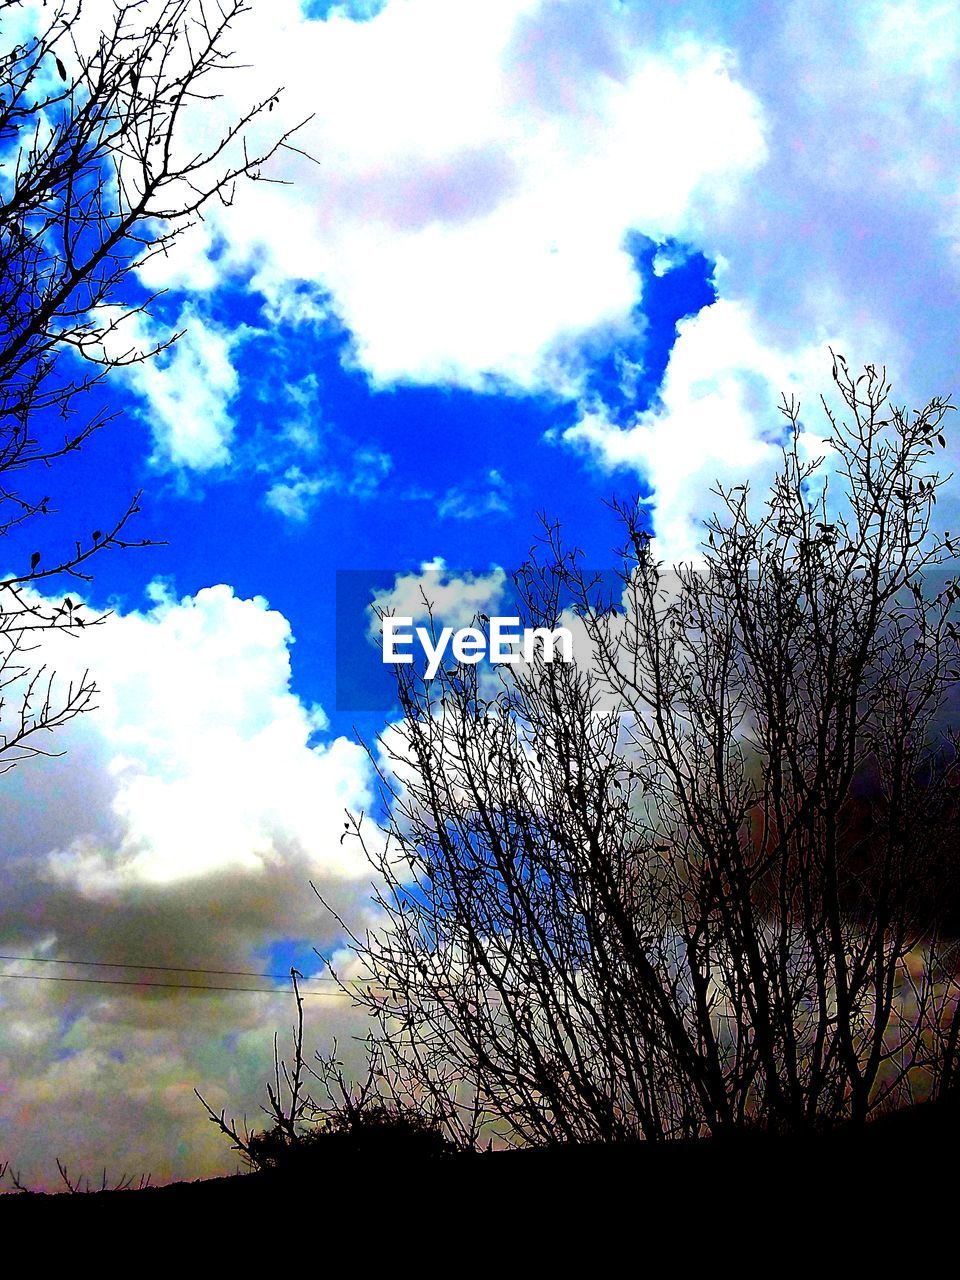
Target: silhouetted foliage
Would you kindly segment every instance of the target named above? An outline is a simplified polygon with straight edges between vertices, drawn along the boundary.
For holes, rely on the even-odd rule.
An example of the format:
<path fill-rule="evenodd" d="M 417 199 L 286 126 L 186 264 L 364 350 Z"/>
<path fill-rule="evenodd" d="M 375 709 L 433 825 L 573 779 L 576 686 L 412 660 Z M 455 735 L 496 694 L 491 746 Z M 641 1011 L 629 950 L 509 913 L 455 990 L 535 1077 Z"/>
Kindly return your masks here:
<path fill-rule="evenodd" d="M 716 489 L 720 512 L 707 521 L 700 563 L 664 569 L 635 507 L 620 507 L 627 533 L 619 591 L 611 600 L 549 525 L 542 549 L 518 577 L 528 626 L 555 626 L 565 607 L 581 630 L 590 656 L 578 664 L 534 662 L 491 673 L 473 665 L 450 666 L 428 683 L 413 665 L 396 667 L 403 720 L 384 733 L 370 756 L 380 775 L 386 822 L 372 841 L 360 816 L 350 822 L 377 873 L 376 903 L 385 924 L 350 940 L 364 975 L 345 987 L 377 1024 L 376 1047 L 393 1095 L 431 1106 L 462 1144 L 490 1131 L 522 1143 L 656 1140 L 754 1128 L 784 1133 L 820 1131 L 955 1088 L 958 1078 L 958 948 L 943 924 L 950 876 L 955 884 L 956 744 L 948 696 L 960 677 L 953 544 L 931 522 L 944 477 L 935 465 L 950 404 L 938 398 L 914 414 L 892 404 L 886 374 L 869 365 L 857 378 L 837 355 L 833 375 L 843 414 L 827 407 L 830 459 L 804 457 L 798 404 L 784 401 L 787 430 L 782 467 L 768 495 L 756 502 L 747 484 Z"/>
<path fill-rule="evenodd" d="M 226 43 L 231 26 L 247 7 L 241 0 L 205 7 L 194 0 L 119 3 L 104 9 L 108 24 L 100 31 L 78 0 L 24 11 L 18 0 L 0 1 L 0 540 L 19 533 L 51 511 L 45 489 L 47 467 L 81 448 L 110 416 L 90 408 L 86 396 L 110 370 L 151 358 L 180 335 L 172 334 L 145 352 L 126 336 L 125 321 L 151 306 L 135 273 L 150 257 L 167 252 L 214 196 L 229 203 L 239 177 L 261 178 L 260 165 L 290 137 L 282 134 L 263 153 L 249 155 L 243 142 L 247 126 L 276 100 L 276 93 L 252 105 L 202 151 L 194 151 L 183 137 L 184 115 L 216 97 L 216 77 L 232 67 Z M 0 770 L 45 750 L 38 745 L 48 732 L 92 705 L 96 685 L 87 674 L 58 695 L 49 672 L 29 656 L 38 632 L 53 629 L 75 633 L 102 620 L 85 614 L 70 595 L 54 602 L 38 593 L 89 580 L 89 562 L 104 551 L 145 544 L 127 540 L 126 526 L 138 509 L 138 494 L 124 509 L 90 522 L 100 525 L 52 558 L 26 547 L 22 571 L 0 580 L 0 687 L 7 719 L 0 730 Z M 18 44 L 6 34 L 26 13 L 36 27 Z M 32 478 L 29 492 L 20 486 L 24 472 Z"/>
<path fill-rule="evenodd" d="M 434 1158 L 456 1154 L 457 1148 L 436 1123 L 424 1116 L 389 1103 L 373 1100 L 328 1113 L 311 1128 L 305 1129 L 293 1142 L 281 1127 L 253 1133 L 247 1141 L 244 1153 L 251 1165 L 258 1169 L 274 1169 L 292 1174 L 330 1167 L 330 1162 L 357 1159 L 374 1161 Z"/>
<path fill-rule="evenodd" d="M 292 1060 L 290 1066 L 280 1057 L 277 1037 L 274 1042 L 274 1081 L 267 1083 L 269 1105 L 261 1108 L 274 1121 L 269 1128 L 254 1131 L 217 1111 L 195 1090 L 211 1121 L 224 1133 L 251 1169 L 301 1175 L 329 1171 L 333 1162 L 347 1159 L 386 1161 L 433 1159 L 456 1154 L 459 1148 L 444 1131 L 440 1119 L 422 1106 L 406 1105 L 382 1095 L 378 1073 L 372 1069 L 363 1085 L 348 1085 L 334 1049 L 329 1058 L 315 1054 L 316 1067 L 305 1062 L 303 1047 L 303 1003 L 299 988 L 299 971 L 290 971 L 297 1012 L 292 1042 Z M 318 1100 L 304 1086 L 308 1076 L 323 1090 Z"/>

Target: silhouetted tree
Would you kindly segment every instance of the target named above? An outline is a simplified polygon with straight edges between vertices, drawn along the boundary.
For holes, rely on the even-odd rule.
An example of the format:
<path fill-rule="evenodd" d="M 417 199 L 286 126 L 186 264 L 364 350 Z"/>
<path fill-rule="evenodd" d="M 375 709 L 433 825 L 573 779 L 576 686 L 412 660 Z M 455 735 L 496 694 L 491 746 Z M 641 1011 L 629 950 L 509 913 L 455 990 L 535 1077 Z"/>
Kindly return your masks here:
<path fill-rule="evenodd" d="M 260 1106 L 270 1122 L 268 1128 L 253 1129 L 209 1105 L 199 1090 L 194 1090 L 208 1116 L 253 1172 L 273 1171 L 291 1175 L 329 1174 L 335 1162 L 351 1159 L 423 1160 L 454 1155 L 461 1149 L 444 1131 L 442 1118 L 422 1103 L 414 1105 L 383 1095 L 384 1074 L 377 1069 L 378 1055 L 373 1045 L 368 1076 L 359 1086 L 348 1083 L 334 1048 L 330 1056 L 314 1055 L 315 1066 L 305 1060 L 303 1042 L 303 1001 L 299 987 L 300 972 L 290 970 L 296 1013 L 290 1062 L 280 1056 L 278 1038 L 274 1036 L 274 1080 L 267 1083 L 268 1106 Z"/>
<path fill-rule="evenodd" d="M 239 0 L 209 7 L 193 0 L 103 5 L 107 25 L 99 32 L 79 0 L 24 11 L 17 0 L 0 0 L 0 536 L 7 539 L 50 511 L 39 480 L 51 464 L 82 447 L 109 415 L 90 411 L 85 396 L 111 369 L 149 358 L 179 335 L 172 334 L 147 353 L 125 343 L 123 321 L 153 302 L 136 283 L 136 271 L 149 257 L 166 252 L 214 196 L 230 203 L 237 178 L 260 178 L 260 165 L 291 136 L 285 133 L 254 157 L 243 142 L 248 125 L 276 101 L 276 93 L 252 105 L 199 153 L 183 137 L 184 116 L 216 97 L 217 76 L 233 66 L 226 44 L 232 24 L 248 7 Z M 40 591 L 61 590 L 64 578 L 87 581 L 91 559 L 106 549 L 131 547 L 124 530 L 138 508 L 136 498 L 121 512 L 103 515 L 99 528 L 51 561 L 32 552 L 20 572 L 0 580 L 0 688 L 6 715 L 0 740 L 0 770 L 40 750 L 38 738 L 90 705 L 96 688 L 87 675 L 58 698 L 48 672 L 30 659 L 31 637 L 43 629 L 78 629 L 85 620 L 69 596 L 52 604 Z M 29 20 L 39 25 L 18 41 L 9 32 Z M 31 491 L 19 487 L 24 472 L 31 476 Z"/>
<path fill-rule="evenodd" d="M 933 532 L 932 517 L 943 477 L 934 464 L 949 403 L 937 398 L 915 414 L 892 405 L 885 374 L 870 366 L 856 379 L 837 355 L 833 374 L 843 413 L 829 411 L 830 461 L 803 458 L 798 404 L 784 401 L 789 436 L 772 490 L 757 501 L 746 484 L 720 489 L 699 562 L 665 571 L 634 508 L 620 507 L 628 535 L 619 590 L 611 601 L 549 526 L 544 547 L 518 577 L 527 625 L 554 626 L 567 606 L 588 640 L 589 661 L 501 667 L 497 685 L 476 665 L 451 666 L 427 683 L 414 665 L 396 667 L 403 720 L 383 733 L 373 758 L 389 818 L 372 841 L 361 817 L 349 821 L 378 874 L 381 926 L 351 938 L 364 981 L 348 988 L 373 1016 L 394 1089 L 433 1103 L 451 1131 L 472 1140 L 483 1123 L 525 1142 L 658 1139 L 757 1127 L 786 1132 L 822 1129 L 950 1087 L 957 1080 L 957 959 L 941 911 L 953 868 L 955 742 L 949 722 L 948 690 L 960 678 L 951 539 Z"/>

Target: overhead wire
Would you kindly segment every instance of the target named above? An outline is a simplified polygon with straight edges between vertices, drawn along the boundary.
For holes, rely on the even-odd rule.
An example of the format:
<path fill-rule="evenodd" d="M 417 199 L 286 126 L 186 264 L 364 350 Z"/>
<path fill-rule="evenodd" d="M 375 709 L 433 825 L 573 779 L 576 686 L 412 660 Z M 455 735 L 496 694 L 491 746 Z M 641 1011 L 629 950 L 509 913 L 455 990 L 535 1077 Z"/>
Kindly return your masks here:
<path fill-rule="evenodd" d="M 0 980 L 31 980 L 40 982 L 79 983 L 98 985 L 129 986 L 139 988 L 162 988 L 170 990 L 191 991 L 209 991 L 258 994 L 283 995 L 288 994 L 279 988 L 257 988 L 195 983 L 158 982 L 133 979 L 114 979 L 91 977 L 78 977 L 42 974 L 0 973 Z M 313 991 L 301 990 L 300 995 L 304 998 L 331 996 L 339 994 L 339 990 Z"/>
<path fill-rule="evenodd" d="M 148 970 L 153 971 L 198 974 L 212 976 L 231 976 L 270 979 L 289 980 L 290 976 L 289 970 L 284 973 L 214 969 L 195 966 L 189 967 L 133 962 L 117 962 L 69 959 L 45 956 L 21 956 L 0 954 L 0 962 L 39 963 L 91 967 Z M 308 981 L 335 981 L 330 978 L 312 978 Z"/>
<path fill-rule="evenodd" d="M 79 967 L 205 976 L 290 981 L 292 972 L 278 973 L 255 971 L 214 969 L 197 966 L 178 966 L 143 963 L 82 960 L 45 956 L 27 956 L 0 954 L 0 962 L 26 964 L 50 964 Z M 282 988 L 235 986 L 215 983 L 158 981 L 151 979 L 19 973 L 0 971 L 0 979 L 134 987 L 189 991 L 205 991 L 281 995 L 285 994 Z M 297 969 L 297 989 L 303 998 L 313 998 L 349 994 L 350 987 L 361 989 L 369 996 L 383 992 L 391 994 L 389 986 L 369 978 L 340 979 L 324 976 L 306 977 Z M 309 984 L 326 986 L 327 990 L 311 990 Z"/>
<path fill-rule="evenodd" d="M 179 966 L 144 963 L 80 960 L 46 956 L 27 956 L 0 954 L 0 962 L 30 964 L 51 964 L 78 967 L 192 975 L 215 977 L 234 977 L 290 981 L 291 973 L 215 969 L 196 966 Z M 94 977 L 0 972 L 0 979 L 4 979 L 119 986 L 150 987 L 172 990 L 232 992 L 278 995 L 285 994 L 282 989 L 193 982 L 169 982 L 150 979 Z M 330 996 L 341 993 L 344 987 L 333 977 L 304 978 L 300 976 L 308 984 L 324 984 L 336 990 L 315 991 L 300 986 L 300 994 L 306 997 Z"/>

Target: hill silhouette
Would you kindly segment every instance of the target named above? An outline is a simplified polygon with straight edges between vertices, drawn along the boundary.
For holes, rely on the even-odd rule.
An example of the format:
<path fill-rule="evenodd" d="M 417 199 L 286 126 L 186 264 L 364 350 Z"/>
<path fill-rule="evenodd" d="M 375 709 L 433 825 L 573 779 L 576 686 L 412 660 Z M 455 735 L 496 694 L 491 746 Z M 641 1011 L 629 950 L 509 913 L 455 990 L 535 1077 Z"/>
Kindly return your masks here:
<path fill-rule="evenodd" d="M 141 1210 L 177 1211 L 178 1221 L 215 1214 L 217 1221 L 236 1221 L 235 1213 L 254 1215 L 250 1221 L 270 1221 L 273 1214 L 307 1215 L 335 1223 L 368 1214 L 403 1231 L 496 1230 L 496 1224 L 526 1224 L 545 1244 L 600 1227 L 624 1212 L 650 1214 L 658 1227 L 688 1223 L 691 1245 L 719 1224 L 736 1220 L 755 1233 L 827 1218 L 854 1231 L 856 1205 L 874 1214 L 874 1224 L 897 1235 L 899 1220 L 876 1221 L 886 1205 L 923 1184 L 932 1190 L 927 1202 L 932 1210 L 939 1195 L 951 1200 L 957 1185 L 955 1154 L 960 1136 L 960 1098 L 918 1105 L 877 1119 L 859 1131 L 840 1130 L 827 1135 L 781 1137 L 760 1133 L 661 1143 L 540 1147 L 438 1156 L 382 1149 L 374 1155 L 340 1150 L 327 1161 L 291 1172 L 265 1171 L 143 1189 L 72 1194 L 10 1194 L 0 1197 L 0 1214 L 14 1226 L 27 1213 L 55 1222 L 70 1202 L 92 1222 Z"/>

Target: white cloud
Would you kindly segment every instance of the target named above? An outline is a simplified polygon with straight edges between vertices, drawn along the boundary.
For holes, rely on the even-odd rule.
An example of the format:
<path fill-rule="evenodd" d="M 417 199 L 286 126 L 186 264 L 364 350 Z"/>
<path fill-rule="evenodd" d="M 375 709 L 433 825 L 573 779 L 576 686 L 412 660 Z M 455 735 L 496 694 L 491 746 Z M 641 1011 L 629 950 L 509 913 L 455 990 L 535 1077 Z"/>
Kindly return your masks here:
<path fill-rule="evenodd" d="M 503 568 L 495 567 L 485 574 L 469 572 L 459 573 L 449 570 L 441 556 L 422 564 L 419 573 L 397 574 L 392 587 L 376 594 L 372 602 L 369 632 L 372 637 L 379 637 L 380 626 L 374 608 L 386 614 L 413 618 L 415 625 L 428 622 L 432 611 L 433 619 L 456 628 L 468 626 L 477 614 L 496 615 L 506 595 L 508 580 Z"/>
<path fill-rule="evenodd" d="M 251 98 L 252 84 L 286 83 L 285 118 L 315 113 L 297 140 L 320 164 L 289 155 L 277 166 L 295 185 L 246 189 L 230 210 L 212 210 L 205 225 L 210 244 L 220 240 L 220 272 L 254 267 L 256 286 L 289 315 L 292 293 L 303 280 L 323 285 L 354 340 L 355 360 L 378 382 L 405 380 L 481 385 L 489 378 L 536 389 L 563 384 L 564 366 L 555 353 L 598 328 L 626 328 L 640 285 L 623 237 L 633 227 L 658 235 L 684 235 L 694 208 L 724 205 L 765 154 L 758 104 L 741 86 L 722 49 L 692 41 L 668 50 L 644 46 L 631 26 L 607 8 L 549 0 L 395 0 L 363 24 L 334 14 L 325 22 L 305 21 L 293 0 L 281 0 L 236 25 L 237 48 L 256 71 L 226 82 L 225 113 Z M 196 254 L 153 261 L 147 281 L 206 288 L 207 269 Z M 208 134 L 213 124 L 207 112 L 196 124 Z"/>
<path fill-rule="evenodd" d="M 822 384 L 825 363 L 818 343 L 785 350 L 767 346 L 758 338 L 755 319 L 743 304 L 719 301 L 682 323 L 657 402 L 624 428 L 610 421 L 599 404 L 587 409 L 577 424 L 563 432 L 564 442 L 589 454 L 605 470 L 631 469 L 648 478 L 654 489 L 651 501 L 659 555 L 670 564 L 695 555 L 702 535 L 699 521 L 718 504 L 710 492 L 717 482 L 738 483 L 746 477 L 762 492 L 781 460 L 780 447 L 786 422 L 776 408 L 782 392 L 796 392 L 811 411 L 804 422 L 813 433 L 824 429 L 812 390 Z"/>
<path fill-rule="evenodd" d="M 170 350 L 152 361 L 132 367 L 128 376 L 133 389 L 147 401 L 146 416 L 153 432 L 155 445 L 152 461 L 203 471 L 224 465 L 229 461 L 234 425 L 229 406 L 239 387 L 239 379 L 231 357 L 238 336 L 185 309 L 178 322 L 187 330 Z"/>
<path fill-rule="evenodd" d="M 567 438 L 606 468 L 633 467 L 654 487 L 654 525 L 667 558 L 686 554 L 699 540 L 699 521 L 717 505 L 708 492 L 715 479 L 750 479 L 762 491 L 778 458 L 769 435 L 781 391 L 799 390 L 806 408 L 806 425 L 820 430 L 818 394 L 829 393 L 829 341 L 855 364 L 887 365 L 898 401 L 919 405 L 954 388 L 956 375 L 960 162 L 955 136 L 960 90 L 954 71 L 960 46 L 960 21 L 951 7 L 936 3 L 865 3 L 826 10 L 808 0 L 777 6 L 726 7 L 695 3 L 684 6 L 683 27 L 734 50 L 738 79 L 760 102 L 769 146 L 766 161 L 726 207 L 694 210 L 690 241 L 720 263 L 717 281 L 721 302 L 682 327 L 658 400 L 623 431 L 594 403 Z M 677 19 L 667 9 L 649 10 L 654 42 L 676 39 Z M 952 493 L 941 504 L 950 524 L 958 501 Z M 670 269 L 662 254 L 654 269 Z"/>
<path fill-rule="evenodd" d="M 230 406 L 241 385 L 233 358 L 236 349 L 250 333 L 244 325 L 229 329 L 199 314 L 193 304 L 185 303 L 172 326 L 162 325 L 143 313 L 125 313 L 119 308 L 104 309 L 100 316 L 107 325 L 101 343 L 104 355 L 122 364 L 117 372 L 141 403 L 138 412 L 151 428 L 154 446 L 150 461 L 161 467 L 179 467 L 203 472 L 229 464 L 235 425 Z M 171 345 L 164 347 L 178 332 L 180 336 Z M 155 357 L 146 354 L 163 346 Z"/>
<path fill-rule="evenodd" d="M 498 470 L 490 469 L 480 480 L 470 485 L 462 484 L 448 488 L 436 503 L 436 512 L 441 519 L 470 520 L 507 515 L 511 509 L 510 503 L 511 487 Z"/>
<path fill-rule="evenodd" d="M 169 884 L 237 871 L 263 875 L 292 859 L 321 875 L 351 879 L 364 875 L 364 866 L 338 845 L 342 809 L 364 807 L 369 798 L 361 748 L 342 738 L 312 746 L 312 737 L 327 724 L 321 709 L 304 705 L 290 689 L 289 624 L 261 598 L 242 600 L 222 584 L 177 601 L 156 585 L 150 610 L 121 614 L 91 632 L 83 656 L 101 686 L 97 712 L 78 723 L 77 732 L 96 742 L 113 794 L 111 809 L 119 839 L 108 846 L 82 829 L 50 856 L 54 876 L 96 896 L 146 884 Z M 50 662 L 61 669 L 76 646 L 51 643 Z"/>
<path fill-rule="evenodd" d="M 294 522 L 304 522 L 323 495 L 332 491 L 363 500 L 375 495 L 391 469 L 392 461 L 389 455 L 376 448 L 358 447 L 350 460 L 350 467 L 348 471 L 335 464 L 327 464 L 321 472 L 307 473 L 297 464 L 288 467 L 280 479 L 272 484 L 265 497 L 267 505 Z"/>
<path fill-rule="evenodd" d="M 737 306 L 750 332 L 732 362 L 765 400 L 761 417 L 775 414 L 784 364 L 818 368 L 804 389 L 823 389 L 830 367 L 823 344 L 832 337 L 853 362 L 887 362 L 901 395 L 916 401 L 949 389 L 954 367 L 960 162 L 952 139 L 960 98 L 952 73 L 960 26 L 949 7 L 936 3 L 863 4 L 824 11 L 808 0 L 777 6 L 619 6 L 572 0 L 395 0 L 361 24 L 341 15 L 310 23 L 290 0 L 271 9 L 269 32 L 254 18 L 242 39 L 256 45 L 254 81 L 288 84 L 288 114 L 315 112 L 301 142 L 321 163 L 285 158 L 295 187 L 258 187 L 206 225 L 221 250 L 220 271 L 248 270 L 276 313 L 295 315 L 299 297 L 314 315 L 318 287 L 353 337 L 353 357 L 375 382 L 416 381 L 481 386 L 500 382 L 577 397 L 584 351 L 599 334 L 608 347 L 633 330 L 641 285 L 624 243 L 628 231 L 693 245 L 721 263 L 720 298 Z M 600 406 L 585 404 L 582 428 L 571 436 L 599 460 L 637 464 L 656 490 L 665 546 L 690 545 L 712 475 L 699 477 L 699 463 L 759 461 L 770 453 L 756 414 L 718 368 L 707 343 L 682 342 L 663 399 L 667 418 L 648 415 L 619 443 Z M 172 281 L 204 287 L 202 257 L 159 263 Z M 678 253 L 667 249 L 655 260 L 656 273 L 668 272 Z M 700 387 L 678 411 L 684 381 Z M 705 368 L 692 370 L 693 349 Z M 681 498 L 685 474 L 694 487 Z"/>
<path fill-rule="evenodd" d="M 740 77 L 762 102 L 769 140 L 768 161 L 724 214 L 703 222 L 695 240 L 709 254 L 721 254 L 727 264 L 723 295 L 752 306 L 761 338 L 779 347 L 814 340 L 821 329 L 836 333 L 850 359 L 896 365 L 903 395 L 924 397 L 947 389 L 955 374 L 956 290 L 958 281 L 956 199 L 960 184 L 960 156 L 954 139 L 960 92 L 954 71 L 960 44 L 960 23 L 946 5 L 921 1 L 893 5 L 875 0 L 826 10 L 812 0 L 796 0 L 782 6 L 758 6 L 741 22 L 701 3 L 688 8 L 689 22 L 735 48 Z"/>
<path fill-rule="evenodd" d="M 262 971 L 264 949 L 286 937 L 327 948 L 340 930 L 310 890 L 311 879 L 341 914 L 361 927 L 368 915 L 370 867 L 352 842 L 340 843 L 345 810 L 370 809 L 372 773 L 360 745 L 324 735 L 325 716 L 290 691 L 289 624 L 261 598 L 242 600 L 224 585 L 178 600 L 157 585 L 147 610 L 120 613 L 73 644 L 53 636 L 42 655 L 66 677 L 88 663 L 102 688 L 98 709 L 66 725 L 56 739 L 66 756 L 20 767 L 6 777 L 0 837 L 7 872 L 0 924 L 5 954 Z M 288 997 L 132 992 L 128 989 L 20 980 L 0 981 L 0 1074 L 10 1086 L 0 1099 L 0 1126 L 20 1117 L 4 1153 L 33 1174 L 54 1172 L 54 1155 L 94 1165 L 149 1167 L 159 1178 L 233 1168 L 234 1158 L 188 1099 L 194 1083 L 253 1115 L 268 1062 L 272 1029 L 289 1023 Z M 310 1002 L 314 1043 L 357 1029 L 348 1011 L 327 997 Z M 129 977 L 129 973 L 4 964 L 4 970 L 43 975 Z"/>
<path fill-rule="evenodd" d="M 960 18 L 943 0 L 871 0 L 827 10 L 813 0 L 768 4 L 625 5 L 592 0 L 390 0 L 377 11 L 335 6 L 324 21 L 306 19 L 295 0 L 277 0 L 237 22 L 237 52 L 252 69 L 225 79 L 222 103 L 205 105 L 190 127 L 205 138 L 258 93 L 286 84 L 281 109 L 263 120 L 264 131 L 313 113 L 298 140 L 319 162 L 284 152 L 273 169 L 295 185 L 246 187 L 230 209 L 217 209 L 170 259 L 155 259 L 145 280 L 208 291 L 239 272 L 251 277 L 274 321 L 339 316 L 353 338 L 353 357 L 373 380 L 517 386 L 577 396 L 584 352 L 599 335 L 607 346 L 634 329 L 641 286 L 623 238 L 632 229 L 660 241 L 682 241 L 725 263 L 720 296 L 749 312 L 753 338 L 773 359 L 834 335 L 853 363 L 885 361 L 898 374 L 897 393 L 915 402 L 949 389 L 955 376 L 956 303 L 960 250 L 957 53 L 960 49 Z M 210 466 L 229 448 L 229 426 L 197 415 L 211 435 L 176 434 L 171 406 L 159 406 L 166 452 Z M 296 515 L 314 478 L 294 494 L 280 489 L 273 499 Z M 654 263 L 663 274 L 676 254 L 668 249 Z M 738 451 L 743 424 L 731 428 L 730 453 Z M 648 470 L 657 490 L 665 477 Z"/>

